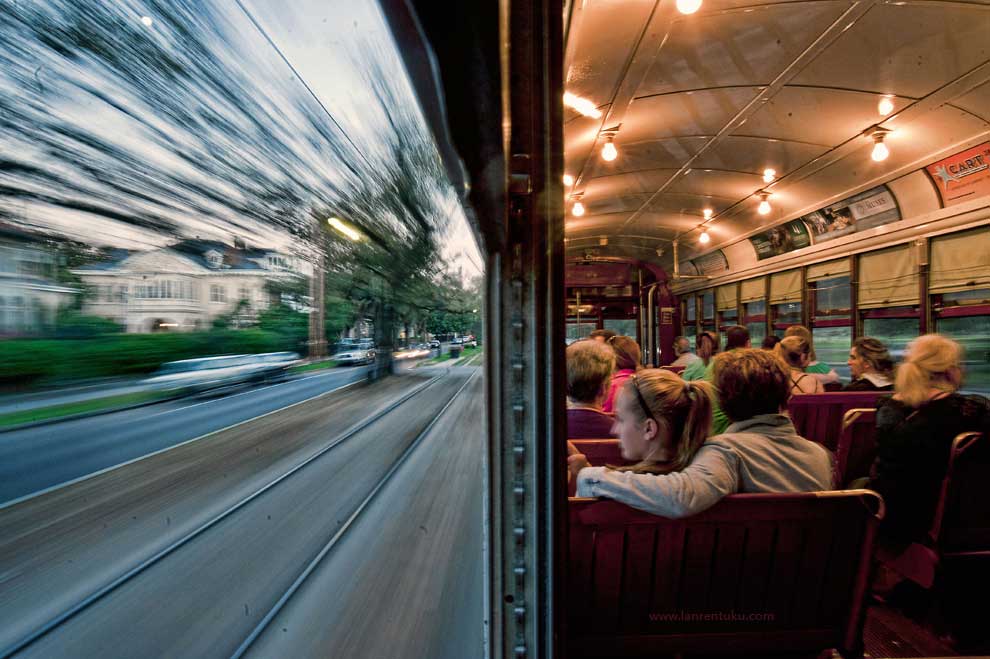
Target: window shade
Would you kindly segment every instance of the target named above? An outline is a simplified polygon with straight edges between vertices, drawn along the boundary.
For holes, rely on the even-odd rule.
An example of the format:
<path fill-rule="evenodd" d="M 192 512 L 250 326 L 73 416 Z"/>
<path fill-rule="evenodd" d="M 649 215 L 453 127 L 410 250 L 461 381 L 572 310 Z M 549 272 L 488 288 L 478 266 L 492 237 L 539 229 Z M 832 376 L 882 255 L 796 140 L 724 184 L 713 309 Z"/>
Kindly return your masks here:
<path fill-rule="evenodd" d="M 791 302 L 800 302 L 801 298 L 801 273 L 799 269 L 772 274 L 770 281 L 770 304 L 779 304 Z"/>
<path fill-rule="evenodd" d="M 919 290 L 916 252 L 910 244 L 890 249 L 864 254 L 859 257 L 858 306 L 863 309 L 891 306 L 902 306 L 919 304 Z"/>
<path fill-rule="evenodd" d="M 744 303 L 762 300 L 765 298 L 766 293 L 765 289 L 766 281 L 764 277 L 747 280 L 741 283 L 740 294 L 740 302 Z"/>
<path fill-rule="evenodd" d="M 958 233 L 932 239 L 931 244 L 930 282 L 929 287 L 931 293 L 951 293 L 974 289 L 990 287 L 990 227 L 982 227 L 975 230 Z"/>
<path fill-rule="evenodd" d="M 718 311 L 737 309 L 737 284 L 733 283 L 731 284 L 723 285 L 716 288 L 716 306 Z"/>
<path fill-rule="evenodd" d="M 806 278 L 808 282 L 818 281 L 820 280 L 849 275 L 851 270 L 850 267 L 850 260 L 846 258 L 815 264 L 808 267 Z"/>

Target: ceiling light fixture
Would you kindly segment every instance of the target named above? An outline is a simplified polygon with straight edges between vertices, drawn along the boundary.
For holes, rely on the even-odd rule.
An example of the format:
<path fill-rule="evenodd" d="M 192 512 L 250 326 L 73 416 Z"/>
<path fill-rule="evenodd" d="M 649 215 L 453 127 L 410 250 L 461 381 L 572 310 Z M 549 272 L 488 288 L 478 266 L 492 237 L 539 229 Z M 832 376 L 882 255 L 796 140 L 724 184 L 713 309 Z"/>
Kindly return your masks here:
<path fill-rule="evenodd" d="M 710 237 L 707 231 L 702 231 L 702 232 L 699 237 L 699 242 L 702 244 L 708 244 L 710 241 Z"/>
<path fill-rule="evenodd" d="M 884 142 L 885 134 L 890 131 L 878 127 L 872 134 L 871 136 L 874 141 L 874 146 L 871 155 L 872 160 L 876 162 L 884 161 L 889 155 L 889 149 Z"/>
<path fill-rule="evenodd" d="M 772 208 L 768 200 L 769 193 L 765 192 L 761 192 L 759 195 L 761 200 L 758 209 L 758 213 L 762 215 L 766 215 L 771 212 Z"/>
<path fill-rule="evenodd" d="M 585 208 L 581 200 L 581 193 L 579 193 L 571 196 L 574 201 L 571 212 L 572 216 L 577 217 L 582 217 L 585 213 Z"/>
<path fill-rule="evenodd" d="M 774 181 L 776 177 L 776 171 L 771 168 L 766 168 L 763 172 L 763 181 L 766 183 L 770 183 Z"/>
<path fill-rule="evenodd" d="M 574 183 L 574 177 L 568 174 L 564 174 L 563 177 L 563 184 L 566 186 L 572 186 Z"/>
<path fill-rule="evenodd" d="M 878 103 L 878 113 L 882 116 L 887 116 L 894 110 L 893 97 L 889 95 L 884 95 Z"/>
<path fill-rule="evenodd" d="M 599 245 L 602 246 L 607 246 L 608 244 L 608 238 L 605 236 L 601 236 L 599 239 Z"/>
<path fill-rule="evenodd" d="M 713 214 L 713 210 L 710 208 L 707 208 L 703 209 L 703 216 L 706 221 L 710 219 L 712 219 L 711 218 Z"/>
<path fill-rule="evenodd" d="M 605 136 L 605 142 L 602 147 L 601 154 L 602 159 L 608 162 L 614 161 L 617 157 L 618 153 L 617 149 L 614 144 L 614 136 L 610 134 Z"/>
<path fill-rule="evenodd" d="M 686 15 L 695 13 L 702 6 L 702 0 L 676 0 L 676 5 L 679 12 Z"/>
<path fill-rule="evenodd" d="M 563 96 L 563 101 L 564 105 L 573 109 L 584 116 L 597 119 L 602 116 L 602 112 L 596 108 L 593 102 L 569 92 L 565 92 Z"/>

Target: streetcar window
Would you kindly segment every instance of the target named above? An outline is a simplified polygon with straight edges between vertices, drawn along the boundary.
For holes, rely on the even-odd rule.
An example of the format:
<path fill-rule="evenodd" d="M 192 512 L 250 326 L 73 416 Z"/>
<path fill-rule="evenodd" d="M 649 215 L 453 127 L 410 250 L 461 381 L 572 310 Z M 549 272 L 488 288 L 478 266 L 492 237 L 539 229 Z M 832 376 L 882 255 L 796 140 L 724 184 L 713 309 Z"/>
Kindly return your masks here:
<path fill-rule="evenodd" d="M 750 334 L 751 343 L 755 346 L 762 342 L 766 335 L 766 305 L 765 300 L 758 300 L 744 303 L 744 315 L 743 322 Z"/>
<path fill-rule="evenodd" d="M 886 345 L 895 361 L 899 361 L 903 358 L 907 344 L 918 336 L 920 326 L 916 307 L 891 309 L 886 315 L 865 315 L 863 322 L 863 335 L 878 339 Z M 896 317 L 897 312 L 903 314 L 901 317 Z M 915 314 L 910 317 L 902 317 L 911 314 Z"/>
<path fill-rule="evenodd" d="M 568 320 L 566 327 L 566 339 L 567 345 L 575 341 L 588 338 L 591 332 L 597 329 L 597 324 L 593 322 L 588 323 L 582 322 L 575 322 Z"/>
<path fill-rule="evenodd" d="M 773 328 L 776 335 L 782 337 L 787 328 L 793 325 L 801 324 L 802 320 L 802 306 L 800 302 L 791 302 L 793 303 L 776 304 L 772 306 Z"/>
<path fill-rule="evenodd" d="M 817 359 L 833 368 L 844 378 L 850 378 L 847 362 L 848 352 L 852 342 L 851 288 L 849 275 L 815 281 L 809 284 L 809 291 L 814 301 L 814 315 L 811 328 L 813 335 Z"/>
<path fill-rule="evenodd" d="M 990 288 L 948 293 L 933 296 L 933 309 L 936 320 L 936 331 L 959 342 L 964 347 L 964 391 L 990 394 Z"/>
<path fill-rule="evenodd" d="M 603 322 L 604 328 L 616 332 L 616 334 L 636 338 L 637 326 L 637 319 L 605 319 Z"/>

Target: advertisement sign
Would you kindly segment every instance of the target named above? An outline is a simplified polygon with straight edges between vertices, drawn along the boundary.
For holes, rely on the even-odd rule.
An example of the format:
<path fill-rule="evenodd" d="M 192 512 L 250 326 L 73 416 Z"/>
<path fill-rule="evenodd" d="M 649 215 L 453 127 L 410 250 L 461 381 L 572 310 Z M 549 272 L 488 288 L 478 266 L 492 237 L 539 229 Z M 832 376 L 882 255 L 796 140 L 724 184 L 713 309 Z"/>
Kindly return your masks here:
<path fill-rule="evenodd" d="M 769 258 L 809 246 L 812 242 L 807 228 L 802 220 L 794 220 L 785 224 L 754 235 L 749 238 L 756 252 L 758 261 Z"/>
<path fill-rule="evenodd" d="M 830 240 L 860 230 L 864 230 L 901 220 L 900 211 L 892 194 L 886 186 L 879 186 L 825 207 L 801 218 L 811 230 L 815 244 Z"/>
<path fill-rule="evenodd" d="M 630 265 L 626 263 L 609 263 L 582 264 L 570 263 L 566 265 L 565 274 L 565 281 L 567 286 L 621 286 L 627 284 L 630 280 Z"/>
<path fill-rule="evenodd" d="M 727 260 L 722 250 L 717 250 L 701 257 L 696 258 L 691 261 L 697 271 L 702 275 L 707 275 L 721 273 L 729 269 Z"/>
<path fill-rule="evenodd" d="M 936 185 L 944 206 L 949 206 L 965 202 L 978 197 L 990 194 L 990 141 L 934 163 L 926 168 Z"/>

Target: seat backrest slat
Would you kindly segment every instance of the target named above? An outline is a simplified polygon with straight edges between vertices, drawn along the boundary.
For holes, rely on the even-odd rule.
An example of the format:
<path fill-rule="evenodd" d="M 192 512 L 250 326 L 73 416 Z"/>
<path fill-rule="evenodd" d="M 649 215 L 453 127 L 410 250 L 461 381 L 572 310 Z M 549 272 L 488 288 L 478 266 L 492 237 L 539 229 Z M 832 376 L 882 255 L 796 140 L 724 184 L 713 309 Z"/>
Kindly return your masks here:
<path fill-rule="evenodd" d="M 835 452 L 841 430 L 843 416 L 848 409 L 861 408 L 875 409 L 879 398 L 891 395 L 890 392 L 836 392 L 816 394 L 805 394 L 792 396 L 788 403 L 788 412 L 799 435 L 824 446 Z"/>
<path fill-rule="evenodd" d="M 620 647 L 644 654 L 675 646 L 686 651 L 818 651 L 831 647 L 844 648 L 861 642 L 862 608 L 876 523 L 882 514 L 882 502 L 874 492 L 857 490 L 842 492 L 785 494 L 731 495 L 712 508 L 694 517 L 677 520 L 655 517 L 611 501 L 570 500 L 571 558 L 568 593 L 569 647 L 578 656 L 599 656 Z M 591 589 L 585 572 L 592 569 Z M 764 616 L 757 622 L 744 616 Z"/>
<path fill-rule="evenodd" d="M 855 479 L 869 476 L 871 468 L 876 456 L 876 409 L 856 409 L 847 410 L 844 416 L 836 453 L 836 482 L 838 487 L 842 487 Z"/>

